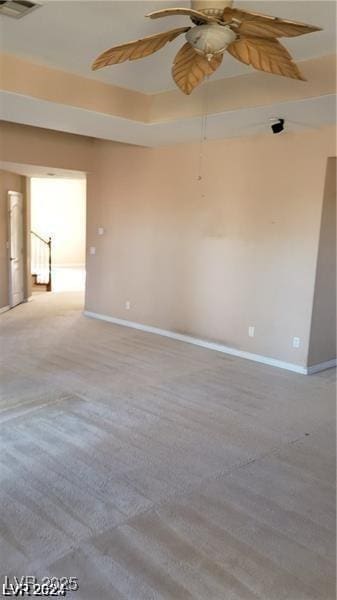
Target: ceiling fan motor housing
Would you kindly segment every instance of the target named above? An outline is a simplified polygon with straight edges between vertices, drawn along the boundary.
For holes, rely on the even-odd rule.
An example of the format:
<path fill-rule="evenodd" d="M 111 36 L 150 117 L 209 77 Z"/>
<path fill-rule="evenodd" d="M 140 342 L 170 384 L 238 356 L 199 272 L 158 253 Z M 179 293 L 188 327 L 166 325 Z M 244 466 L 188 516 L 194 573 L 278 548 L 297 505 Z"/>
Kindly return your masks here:
<path fill-rule="evenodd" d="M 208 61 L 214 56 L 223 53 L 226 49 L 236 38 L 236 34 L 228 27 L 212 23 L 210 24 L 205 24 L 192 27 L 186 34 L 187 41 L 192 45 L 196 52 L 207 57 Z"/>
<path fill-rule="evenodd" d="M 231 7 L 233 3 L 233 0 L 192 0 L 191 5 L 191 9 L 197 10 L 206 14 L 210 16 L 221 17 L 225 8 L 227 7 Z"/>

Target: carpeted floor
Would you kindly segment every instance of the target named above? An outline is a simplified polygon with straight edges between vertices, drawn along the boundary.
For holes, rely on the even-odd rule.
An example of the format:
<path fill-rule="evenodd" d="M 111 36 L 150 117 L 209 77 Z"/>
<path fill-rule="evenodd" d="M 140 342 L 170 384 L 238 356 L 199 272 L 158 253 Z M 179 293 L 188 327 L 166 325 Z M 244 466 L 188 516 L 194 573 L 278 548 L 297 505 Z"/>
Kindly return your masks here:
<path fill-rule="evenodd" d="M 81 293 L 38 294 L 33 301 L 0 316 L 1 347 L 0 362 L 0 572 L 2 577 L 23 575 L 79 577 L 79 590 L 66 596 L 74 600 L 256 600 L 331 600 L 335 598 L 335 370 L 307 377 L 239 359 L 164 338 L 83 317 Z"/>

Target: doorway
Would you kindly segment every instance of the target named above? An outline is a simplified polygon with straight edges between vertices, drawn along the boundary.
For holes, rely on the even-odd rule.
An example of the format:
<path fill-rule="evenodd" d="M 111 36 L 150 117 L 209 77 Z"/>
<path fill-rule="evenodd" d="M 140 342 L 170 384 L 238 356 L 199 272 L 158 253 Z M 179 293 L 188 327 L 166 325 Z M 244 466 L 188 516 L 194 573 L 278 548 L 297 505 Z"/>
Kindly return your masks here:
<path fill-rule="evenodd" d="M 9 255 L 9 305 L 11 308 L 23 302 L 24 298 L 24 235 L 23 212 L 23 195 L 19 192 L 9 191 L 8 193 L 9 239 L 8 243 Z"/>
<path fill-rule="evenodd" d="M 85 286 L 85 239 L 86 217 L 86 182 L 85 178 L 32 177 L 30 184 L 31 216 L 31 265 L 32 293 L 63 292 L 84 292 Z"/>

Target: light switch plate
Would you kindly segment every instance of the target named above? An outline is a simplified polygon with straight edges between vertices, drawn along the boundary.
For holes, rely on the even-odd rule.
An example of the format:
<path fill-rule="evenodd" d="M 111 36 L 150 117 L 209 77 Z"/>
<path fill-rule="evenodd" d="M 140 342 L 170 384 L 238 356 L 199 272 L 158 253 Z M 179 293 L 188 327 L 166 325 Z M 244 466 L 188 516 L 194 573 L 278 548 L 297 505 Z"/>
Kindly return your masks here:
<path fill-rule="evenodd" d="M 300 338 L 298 337 L 293 337 L 293 339 L 292 344 L 293 348 L 299 348 L 300 346 Z"/>
<path fill-rule="evenodd" d="M 96 253 L 96 247 L 92 246 L 90 248 L 90 255 L 95 255 Z"/>
<path fill-rule="evenodd" d="M 98 227 L 98 235 L 103 235 L 104 233 L 104 228 L 102 227 Z"/>

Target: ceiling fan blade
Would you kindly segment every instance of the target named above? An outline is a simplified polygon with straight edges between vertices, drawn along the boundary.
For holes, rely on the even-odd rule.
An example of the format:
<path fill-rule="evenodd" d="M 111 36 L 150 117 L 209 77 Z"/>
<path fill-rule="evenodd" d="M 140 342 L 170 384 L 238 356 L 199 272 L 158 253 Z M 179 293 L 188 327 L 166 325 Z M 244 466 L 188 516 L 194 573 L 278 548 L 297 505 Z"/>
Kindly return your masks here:
<path fill-rule="evenodd" d="M 236 29 L 240 34 L 261 37 L 293 37 L 302 35 L 321 30 L 319 27 L 298 22 L 281 19 L 279 18 L 248 11 L 244 11 L 228 7 L 224 9 L 223 17 L 225 21 L 232 19 L 239 22 L 238 26 Z"/>
<path fill-rule="evenodd" d="M 156 19 L 169 16 L 188 16 L 195 19 L 199 21 L 208 22 L 222 22 L 216 18 L 211 16 L 207 16 L 207 15 L 199 11 L 193 9 L 187 8 L 169 8 L 167 9 L 163 9 L 149 13 L 146 16 L 152 19 Z"/>
<path fill-rule="evenodd" d="M 256 69 L 275 74 L 301 80 L 305 80 L 301 74 L 297 66 L 293 61 L 291 56 L 285 47 L 281 43 L 274 39 L 266 39 L 259 37 L 243 37 L 228 46 L 227 50 L 233 57 L 246 64 L 252 66 Z"/>
<path fill-rule="evenodd" d="M 106 66 L 121 63 L 127 60 L 135 60 L 143 58 L 154 53 L 163 47 L 166 43 L 170 42 L 183 33 L 188 31 L 191 27 L 183 27 L 149 36 L 139 40 L 133 41 L 117 46 L 110 48 L 98 56 L 92 65 L 92 70 L 97 70 Z"/>
<path fill-rule="evenodd" d="M 269 37 L 273 38 L 284 37 L 294 37 L 321 30 L 320 28 L 302 24 L 294 24 L 280 20 L 276 20 L 272 22 L 262 22 L 258 19 L 253 19 L 255 20 L 243 21 L 236 30 L 241 34 L 245 35 L 261 37 Z"/>
<path fill-rule="evenodd" d="M 200 84 L 207 75 L 211 75 L 222 64 L 223 55 L 221 54 L 215 56 L 209 61 L 203 56 L 197 53 L 189 43 L 186 43 L 179 51 L 175 57 L 172 69 L 172 75 L 175 82 L 182 92 L 188 95 Z"/>

